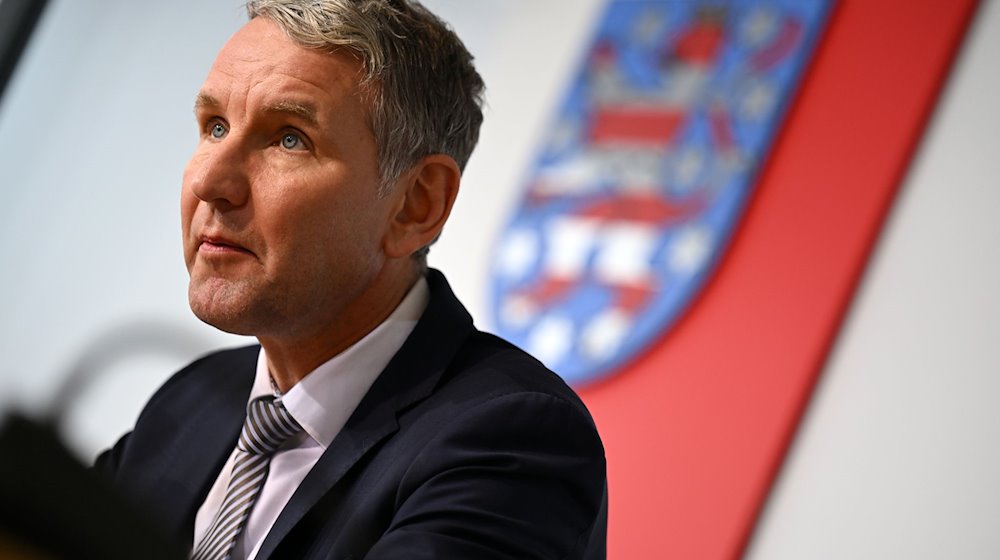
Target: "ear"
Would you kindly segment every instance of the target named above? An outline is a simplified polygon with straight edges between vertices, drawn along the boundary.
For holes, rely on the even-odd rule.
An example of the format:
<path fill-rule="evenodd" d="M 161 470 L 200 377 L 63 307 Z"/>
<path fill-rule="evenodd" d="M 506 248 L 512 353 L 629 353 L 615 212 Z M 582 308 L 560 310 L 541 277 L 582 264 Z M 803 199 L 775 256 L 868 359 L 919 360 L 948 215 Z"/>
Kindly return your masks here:
<path fill-rule="evenodd" d="M 391 195 L 401 197 L 394 206 L 395 215 L 391 218 L 390 226 L 384 241 L 385 254 L 392 258 L 408 257 L 436 239 L 446 222 L 458 193 L 461 173 L 457 164 L 451 157 L 443 154 L 433 154 L 423 158 L 400 179 Z"/>

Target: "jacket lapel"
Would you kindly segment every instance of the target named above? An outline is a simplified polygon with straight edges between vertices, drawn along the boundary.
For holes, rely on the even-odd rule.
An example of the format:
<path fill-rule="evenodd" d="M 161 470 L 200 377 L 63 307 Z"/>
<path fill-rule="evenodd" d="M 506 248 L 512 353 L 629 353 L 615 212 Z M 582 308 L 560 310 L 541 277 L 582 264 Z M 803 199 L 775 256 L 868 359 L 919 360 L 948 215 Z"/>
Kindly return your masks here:
<path fill-rule="evenodd" d="M 200 406 L 190 408 L 193 412 L 186 414 L 169 446 L 163 446 L 160 474 L 151 474 L 158 492 L 163 493 L 158 502 L 164 519 L 173 520 L 175 525 L 166 528 L 182 542 L 191 543 L 196 513 L 233 448 L 243 424 L 246 404 L 252 382 L 259 346 L 238 350 L 236 355 L 220 364 L 209 359 L 202 368 L 212 371 L 195 372 L 196 377 L 207 381 L 191 396 L 201 402 Z"/>
<path fill-rule="evenodd" d="M 413 331 L 365 396 L 341 431 L 297 489 L 273 525 L 257 555 L 258 559 L 267 559 L 296 524 L 316 505 L 367 452 L 398 429 L 397 416 L 402 411 L 430 395 L 465 339 L 473 330 L 471 317 L 454 295 L 441 273 L 430 268 L 427 275 L 431 296 L 427 308 Z"/>

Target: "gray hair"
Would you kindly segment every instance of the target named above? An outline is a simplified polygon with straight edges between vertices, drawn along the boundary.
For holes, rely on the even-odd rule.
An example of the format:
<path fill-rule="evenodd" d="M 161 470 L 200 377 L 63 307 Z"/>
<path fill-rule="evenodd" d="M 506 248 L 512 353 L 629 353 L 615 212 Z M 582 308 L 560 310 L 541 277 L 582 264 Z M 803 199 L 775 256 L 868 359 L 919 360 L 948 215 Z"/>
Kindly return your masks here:
<path fill-rule="evenodd" d="M 370 105 L 370 124 L 378 149 L 381 194 L 386 195 L 400 176 L 425 156 L 438 153 L 451 156 L 463 170 L 476 144 L 482 119 L 483 82 L 473 65 L 473 58 L 455 33 L 441 20 L 417 2 L 406 0 L 249 0 L 247 7 L 249 18 L 264 17 L 273 21 L 293 40 L 306 47 L 329 51 L 348 49 L 359 56 L 363 67 L 362 87 Z"/>

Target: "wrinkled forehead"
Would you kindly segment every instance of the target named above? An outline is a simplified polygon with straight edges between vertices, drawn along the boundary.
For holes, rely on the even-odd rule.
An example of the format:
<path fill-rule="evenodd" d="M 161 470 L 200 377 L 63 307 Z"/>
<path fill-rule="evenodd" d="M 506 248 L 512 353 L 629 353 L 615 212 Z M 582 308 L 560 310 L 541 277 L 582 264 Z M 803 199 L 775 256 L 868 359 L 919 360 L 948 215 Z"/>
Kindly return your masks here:
<path fill-rule="evenodd" d="M 203 87 L 203 92 L 217 88 L 245 87 L 248 93 L 255 88 L 272 86 L 276 83 L 283 83 L 287 86 L 298 85 L 305 89 L 309 86 L 319 91 L 358 93 L 360 86 L 362 67 L 356 56 L 350 51 L 325 52 L 300 45 L 287 36 L 275 23 L 266 18 L 259 17 L 252 20 L 234 34 L 222 48 L 213 64 Z"/>

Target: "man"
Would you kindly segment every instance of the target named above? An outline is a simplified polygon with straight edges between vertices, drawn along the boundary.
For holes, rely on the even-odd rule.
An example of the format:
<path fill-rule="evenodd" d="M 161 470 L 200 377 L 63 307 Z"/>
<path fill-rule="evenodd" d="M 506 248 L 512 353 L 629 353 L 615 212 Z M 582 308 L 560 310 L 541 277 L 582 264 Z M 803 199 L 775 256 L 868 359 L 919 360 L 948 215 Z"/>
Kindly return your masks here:
<path fill-rule="evenodd" d="M 250 1 L 250 20 L 222 49 L 195 101 L 200 141 L 183 177 L 182 224 L 191 308 L 199 318 L 225 331 L 256 336 L 261 345 L 213 354 L 181 370 L 151 398 L 132 432 L 99 458 L 97 467 L 138 502 L 154 510 L 167 529 L 191 546 L 193 558 L 578 558 L 603 556 L 606 521 L 605 463 L 601 443 L 586 408 L 565 384 L 531 357 L 503 341 L 478 331 L 440 273 L 425 268 L 426 247 L 440 235 L 458 191 L 461 173 L 478 137 L 482 83 L 463 44 L 442 22 L 419 5 L 399 0 Z"/>

